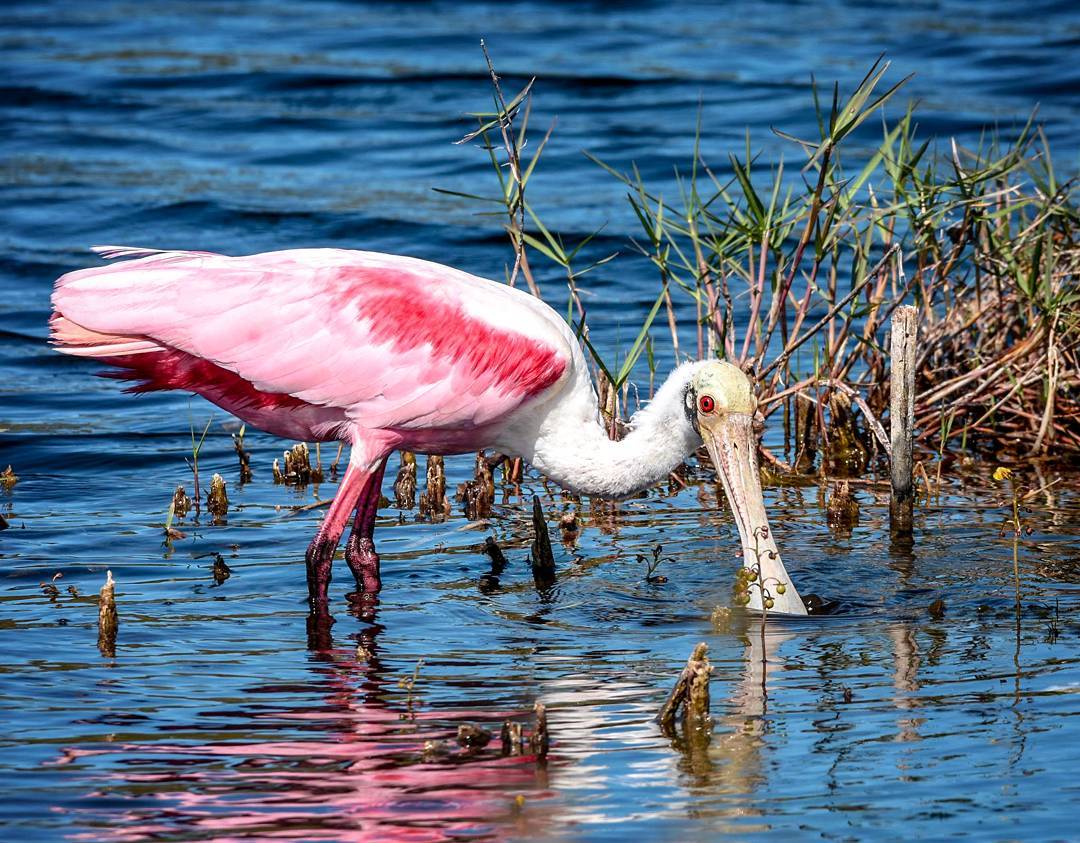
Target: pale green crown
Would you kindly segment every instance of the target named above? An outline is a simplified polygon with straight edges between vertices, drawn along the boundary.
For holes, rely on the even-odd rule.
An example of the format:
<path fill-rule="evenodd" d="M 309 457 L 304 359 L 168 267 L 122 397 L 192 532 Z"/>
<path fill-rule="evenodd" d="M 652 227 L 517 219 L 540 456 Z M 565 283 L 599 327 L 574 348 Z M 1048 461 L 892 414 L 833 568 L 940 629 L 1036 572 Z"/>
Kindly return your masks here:
<path fill-rule="evenodd" d="M 717 411 L 753 414 L 756 408 L 756 402 L 750 380 L 736 365 L 722 361 L 709 361 L 700 365 L 691 381 L 692 390 L 699 396 L 704 394 L 711 395 L 716 403 Z"/>

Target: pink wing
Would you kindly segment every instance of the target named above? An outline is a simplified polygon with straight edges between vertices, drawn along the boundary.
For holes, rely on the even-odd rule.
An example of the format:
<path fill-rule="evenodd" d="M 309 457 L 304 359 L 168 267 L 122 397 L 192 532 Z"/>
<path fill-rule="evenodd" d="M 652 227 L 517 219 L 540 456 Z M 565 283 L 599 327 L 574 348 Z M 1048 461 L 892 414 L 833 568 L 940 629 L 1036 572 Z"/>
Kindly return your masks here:
<path fill-rule="evenodd" d="M 104 247 L 105 256 L 140 256 L 133 260 L 69 273 L 58 280 L 53 296 L 53 334 L 60 350 L 117 364 L 145 381 L 139 389 L 185 388 L 217 398 L 197 386 L 201 379 L 235 380 L 223 386 L 249 402 L 333 409 L 362 429 L 458 429 L 491 425 L 560 381 L 573 358 L 564 327 L 555 313 L 527 294 L 444 266 L 410 258 L 333 249 L 295 250 L 240 257 L 191 252 L 166 252 Z"/>

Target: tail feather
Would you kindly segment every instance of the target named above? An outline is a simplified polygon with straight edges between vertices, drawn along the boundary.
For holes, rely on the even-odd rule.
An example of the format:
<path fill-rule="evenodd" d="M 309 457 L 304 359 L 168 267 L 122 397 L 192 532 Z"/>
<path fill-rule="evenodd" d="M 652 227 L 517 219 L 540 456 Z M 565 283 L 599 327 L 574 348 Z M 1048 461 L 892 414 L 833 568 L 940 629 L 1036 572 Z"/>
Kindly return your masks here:
<path fill-rule="evenodd" d="M 164 351 L 165 347 L 144 336 L 133 336 L 102 333 L 90 330 L 72 321 L 58 312 L 54 312 L 49 320 L 50 334 L 50 341 L 58 351 L 69 355 L 101 359 L 153 352 Z"/>
<path fill-rule="evenodd" d="M 97 245 L 89 247 L 92 252 L 107 260 L 112 260 L 122 258 L 141 258 L 153 256 L 160 256 L 180 258 L 186 258 L 196 256 L 215 256 L 215 253 L 200 251 L 176 250 L 169 250 L 141 247 L 110 245 Z"/>
<path fill-rule="evenodd" d="M 160 293 L 160 285 L 149 283 L 153 276 L 141 274 L 146 268 L 156 269 L 158 265 L 208 256 L 213 253 L 176 251 L 112 245 L 91 246 L 92 251 L 106 259 L 129 258 L 116 265 L 91 267 L 67 273 L 56 281 L 52 297 L 53 309 L 49 322 L 51 344 L 61 353 L 79 357 L 97 359 L 121 370 L 110 372 L 111 376 L 132 377 L 132 371 L 139 371 L 138 377 L 157 383 L 154 377 L 140 371 L 154 365 L 174 349 L 139 330 L 139 319 L 120 320 L 120 326 L 112 316 L 130 311 L 133 297 L 146 308 Z M 97 331 L 66 315 L 71 309 L 77 313 L 77 319 L 88 321 L 97 326 Z M 114 331 L 100 329 L 111 322 L 115 323 Z"/>

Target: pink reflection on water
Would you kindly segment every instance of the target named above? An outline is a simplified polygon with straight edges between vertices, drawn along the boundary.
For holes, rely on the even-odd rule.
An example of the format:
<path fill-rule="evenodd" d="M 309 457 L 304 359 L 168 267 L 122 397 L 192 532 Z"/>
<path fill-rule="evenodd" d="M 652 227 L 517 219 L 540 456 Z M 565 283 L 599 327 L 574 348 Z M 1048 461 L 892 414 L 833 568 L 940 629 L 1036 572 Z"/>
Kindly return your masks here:
<path fill-rule="evenodd" d="M 94 788 L 73 818 L 82 830 L 73 839 L 137 841 L 176 836 L 233 840 L 256 838 L 359 841 L 431 841 L 499 838 L 511 830 L 537 832 L 545 823 L 541 812 L 531 809 L 532 802 L 553 796 L 547 781 L 547 764 L 530 755 L 502 755 L 497 731 L 505 718 L 529 722 L 526 712 L 481 710 L 411 711 L 386 699 L 389 680 L 381 678 L 377 657 L 361 662 L 339 651 L 323 651 L 311 684 L 323 683 L 324 702 L 313 706 L 307 693 L 304 707 L 271 711 L 263 707 L 215 713 L 214 732 L 289 732 L 286 739 L 162 743 L 157 741 L 66 748 L 54 764 L 73 764 L 93 775 Z M 490 744 L 482 750 L 461 749 L 454 740 L 458 723 L 482 723 L 495 734 Z M 199 722 L 190 729 L 208 730 L 207 722 Z M 294 738 L 298 723 L 306 734 Z M 132 805 L 115 807 L 123 799 Z"/>

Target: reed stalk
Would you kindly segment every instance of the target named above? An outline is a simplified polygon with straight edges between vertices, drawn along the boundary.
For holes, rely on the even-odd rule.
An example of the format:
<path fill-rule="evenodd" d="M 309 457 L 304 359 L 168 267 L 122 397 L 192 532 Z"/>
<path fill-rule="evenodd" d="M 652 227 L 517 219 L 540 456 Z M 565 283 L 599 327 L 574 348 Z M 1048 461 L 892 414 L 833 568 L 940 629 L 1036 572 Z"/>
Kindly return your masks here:
<path fill-rule="evenodd" d="M 586 153 L 596 164 L 621 181 L 643 236 L 631 245 L 656 268 L 654 302 L 618 366 L 598 351 L 589 336 L 581 277 L 592 271 L 609 272 L 618 252 L 587 263 L 598 230 L 570 246 L 525 198 L 525 188 L 553 134 L 550 128 L 529 159 L 524 154 L 535 79 L 507 101 L 486 51 L 496 110 L 475 115 L 480 126 L 463 140 L 480 140 L 499 181 L 498 197 L 454 194 L 500 206 L 515 253 L 515 270 L 524 273 L 530 250 L 556 265 L 567 283 L 566 313 L 593 361 L 614 436 L 625 410 L 628 382 L 646 350 L 651 383 L 657 355 L 654 321 L 664 311 L 672 358 L 719 356 L 736 362 L 755 378 L 766 415 L 781 410 L 790 418 L 796 395 L 814 395 L 820 434 L 828 440 L 830 395 L 840 387 L 857 395 L 863 427 L 876 428 L 888 405 L 889 364 L 883 337 L 891 315 L 900 304 L 915 305 L 922 339 L 916 369 L 916 445 L 941 457 L 952 447 L 1063 456 L 1080 453 L 1080 257 L 1075 176 L 1064 180 L 1055 171 L 1045 133 L 1031 120 L 1009 139 L 989 135 L 975 148 L 919 135 L 913 104 L 891 120 L 884 111 L 907 80 L 886 84 L 889 63 L 880 58 L 847 96 L 835 84 L 826 98 L 813 81 L 810 92 L 820 131 L 814 139 L 775 133 L 795 146 L 798 168 L 783 156 L 766 168 L 748 137 L 741 153 L 728 152 L 723 167 L 711 165 L 701 144 L 700 116 L 691 161 L 676 173 L 677 201 L 669 201 L 633 167 L 625 173 Z M 696 319 L 690 344 L 676 317 L 681 300 L 691 303 Z M 873 117 L 881 119 L 881 138 L 865 152 Z"/>

